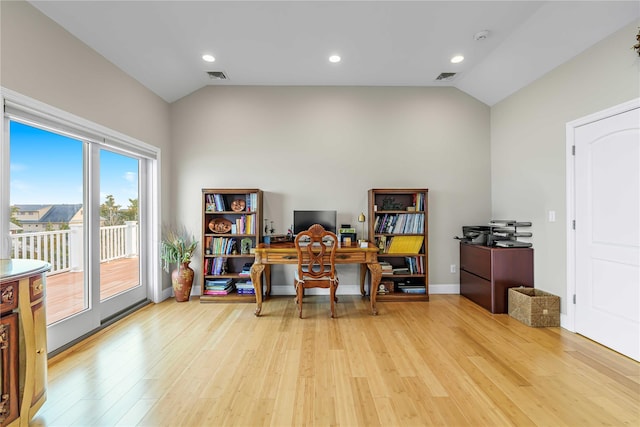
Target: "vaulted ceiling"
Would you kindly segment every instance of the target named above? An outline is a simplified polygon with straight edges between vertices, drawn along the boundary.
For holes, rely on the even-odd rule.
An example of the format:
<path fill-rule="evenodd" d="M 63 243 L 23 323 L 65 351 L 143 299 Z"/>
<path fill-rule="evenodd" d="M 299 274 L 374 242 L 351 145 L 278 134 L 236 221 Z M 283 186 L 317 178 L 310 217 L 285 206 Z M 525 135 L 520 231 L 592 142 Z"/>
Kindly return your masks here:
<path fill-rule="evenodd" d="M 609 35 L 640 17 L 640 1 L 244 1 L 55 1 L 29 1 L 33 5 L 91 48 L 168 102 L 173 102 L 207 85 L 418 86 L 454 86 L 489 105 L 493 105 Z M 211 79 L 207 71 L 223 71 L 227 80 Z M 457 74 L 449 80 L 435 80 L 443 72 Z M 464 61 L 455 65 L 449 61 L 455 55 L 464 55 Z M 201 59 L 204 53 L 212 54 L 216 60 L 210 64 Z M 340 63 L 330 63 L 327 58 L 333 54 L 341 55 Z M 485 29 L 489 35 L 477 41 L 474 36 Z M 629 49 L 635 42 L 635 34 L 629 34 Z"/>

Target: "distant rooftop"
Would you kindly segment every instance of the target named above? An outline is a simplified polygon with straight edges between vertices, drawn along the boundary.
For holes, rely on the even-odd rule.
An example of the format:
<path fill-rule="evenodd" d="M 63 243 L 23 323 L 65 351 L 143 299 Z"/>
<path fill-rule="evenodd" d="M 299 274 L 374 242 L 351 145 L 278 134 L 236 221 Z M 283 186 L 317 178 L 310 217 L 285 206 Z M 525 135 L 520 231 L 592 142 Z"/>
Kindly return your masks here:
<path fill-rule="evenodd" d="M 83 204 L 63 204 L 41 205 L 31 204 L 33 205 L 15 205 L 21 212 L 30 211 L 37 211 L 45 208 L 50 207 L 48 211 L 38 220 L 21 220 L 22 223 L 69 223 L 76 213 L 82 208 Z"/>

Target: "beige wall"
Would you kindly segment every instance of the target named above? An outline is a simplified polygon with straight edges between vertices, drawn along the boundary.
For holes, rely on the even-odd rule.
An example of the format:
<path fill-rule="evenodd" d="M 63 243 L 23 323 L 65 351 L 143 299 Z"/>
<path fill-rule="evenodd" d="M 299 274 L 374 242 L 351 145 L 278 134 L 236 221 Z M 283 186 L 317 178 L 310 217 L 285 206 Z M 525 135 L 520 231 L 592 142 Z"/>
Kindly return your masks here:
<path fill-rule="evenodd" d="M 627 26 L 498 104 L 491 109 L 492 216 L 533 221 L 533 240 L 535 251 L 535 286 L 561 296 L 562 312 L 566 314 L 566 214 L 566 123 L 630 100 L 640 96 L 640 60 L 633 48 L 640 21 Z M 547 222 L 548 210 L 556 211 L 557 222 Z"/>
<path fill-rule="evenodd" d="M 640 95 L 638 57 L 631 48 L 640 22 L 633 23 L 490 109 L 453 88 L 245 87 L 208 87 L 169 105 L 23 1 L 0 3 L 0 85 L 161 148 L 163 152 L 162 175 L 162 211 L 164 222 L 181 221 L 197 233 L 200 228 L 200 188 L 205 187 L 258 187 L 265 190 L 265 217 L 274 220 L 278 233 L 290 225 L 292 209 L 337 209 L 340 221 L 354 224 L 358 213 L 366 209 L 366 190 L 373 187 L 428 187 L 430 191 L 430 263 L 432 284 L 453 284 L 459 277 L 449 273 L 449 264 L 458 263 L 457 243 L 452 237 L 459 234 L 462 224 L 482 224 L 490 217 L 532 220 L 536 253 L 536 286 L 564 297 L 566 289 L 565 123 Z M 546 220 L 547 211 L 555 209 L 558 220 L 554 224 Z M 310 173 L 308 165 L 323 164 L 323 172 Z M 280 276 L 281 283 L 290 283 L 286 270 Z"/>
<path fill-rule="evenodd" d="M 458 274 L 450 274 L 450 264 L 458 264 L 458 244 L 452 237 L 460 234 L 462 224 L 485 223 L 490 215 L 489 107 L 453 88 L 270 87 L 205 87 L 174 103 L 171 110 L 174 172 L 172 179 L 176 219 L 198 233 L 201 221 L 201 187 L 260 188 L 265 191 L 265 217 L 274 221 L 276 232 L 284 233 L 291 224 L 293 209 L 336 209 L 339 222 L 359 226 L 356 219 L 361 211 L 367 212 L 367 190 L 371 188 L 416 187 L 429 189 L 430 260 L 430 283 L 435 284 L 458 284 Z M 343 292 L 356 283 L 356 267 L 342 266 L 341 287 Z M 274 285 L 292 286 L 292 272 L 277 267 L 274 271 Z"/>
<path fill-rule="evenodd" d="M 1 39 L 0 85 L 17 92 L 162 149 L 162 182 L 163 218 L 171 217 L 169 185 L 170 169 L 169 155 L 169 105 L 157 96 L 85 45 L 25 1 L 0 1 Z"/>

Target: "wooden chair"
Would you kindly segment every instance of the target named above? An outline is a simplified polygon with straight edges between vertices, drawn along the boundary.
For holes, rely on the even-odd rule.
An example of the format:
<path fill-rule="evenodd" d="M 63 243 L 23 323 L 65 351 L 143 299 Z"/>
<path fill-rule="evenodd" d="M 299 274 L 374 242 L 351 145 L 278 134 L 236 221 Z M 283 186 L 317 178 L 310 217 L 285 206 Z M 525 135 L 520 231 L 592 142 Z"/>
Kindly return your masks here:
<path fill-rule="evenodd" d="M 337 302 L 336 292 L 338 285 L 338 278 L 335 269 L 335 258 L 338 241 L 336 234 L 326 230 L 320 224 L 314 224 L 306 231 L 298 233 L 294 242 L 297 253 L 298 262 L 295 277 L 296 300 L 300 318 L 302 318 L 302 305 L 304 294 L 304 289 L 311 288 L 328 288 L 330 292 L 331 317 L 335 319 L 335 302 Z"/>

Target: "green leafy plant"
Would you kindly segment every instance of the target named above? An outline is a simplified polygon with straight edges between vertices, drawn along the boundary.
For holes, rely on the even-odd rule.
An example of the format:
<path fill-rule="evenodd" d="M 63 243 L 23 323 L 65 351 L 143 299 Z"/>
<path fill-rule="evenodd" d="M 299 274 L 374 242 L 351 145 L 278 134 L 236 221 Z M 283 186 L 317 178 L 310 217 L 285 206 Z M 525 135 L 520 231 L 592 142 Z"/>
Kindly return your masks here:
<path fill-rule="evenodd" d="M 163 267 L 164 271 L 169 272 L 170 264 L 175 263 L 181 264 L 190 262 L 194 252 L 197 247 L 198 243 L 194 236 L 189 233 L 185 227 L 170 227 L 165 229 L 163 238 L 161 241 L 161 258 L 163 262 Z"/>

